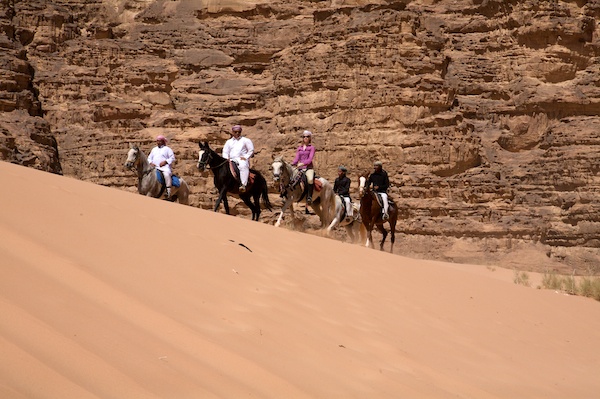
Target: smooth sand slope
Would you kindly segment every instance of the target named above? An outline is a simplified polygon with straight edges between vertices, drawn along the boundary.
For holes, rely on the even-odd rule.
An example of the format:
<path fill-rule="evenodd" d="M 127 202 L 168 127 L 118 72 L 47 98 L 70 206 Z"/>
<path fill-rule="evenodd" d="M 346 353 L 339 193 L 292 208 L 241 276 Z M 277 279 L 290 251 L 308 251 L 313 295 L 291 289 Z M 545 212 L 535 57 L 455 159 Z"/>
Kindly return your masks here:
<path fill-rule="evenodd" d="M 410 259 L 328 239 L 125 192 L 0 162 L 0 181 L 4 189 L 0 199 L 0 398 L 161 398 L 598 398 L 600 394 L 600 302 L 516 285 L 499 272 L 476 266 L 461 266 Z"/>

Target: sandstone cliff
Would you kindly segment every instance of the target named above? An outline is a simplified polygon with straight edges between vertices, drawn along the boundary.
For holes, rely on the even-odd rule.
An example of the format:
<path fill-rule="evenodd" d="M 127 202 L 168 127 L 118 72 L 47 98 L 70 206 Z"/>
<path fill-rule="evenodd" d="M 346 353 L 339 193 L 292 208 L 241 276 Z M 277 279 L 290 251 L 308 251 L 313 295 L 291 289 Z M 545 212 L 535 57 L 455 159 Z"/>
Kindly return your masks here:
<path fill-rule="evenodd" d="M 196 170 L 197 142 L 205 139 L 220 149 L 232 124 L 241 123 L 258 150 L 252 165 L 270 177 L 269 166 L 273 155 L 292 156 L 302 130 L 313 130 L 318 151 L 316 172 L 333 181 L 338 164 L 347 165 L 356 191 L 358 172 L 371 168 L 373 159 L 382 159 L 392 181 L 391 195 L 401 208 L 396 252 L 411 256 L 500 265 L 521 269 L 595 272 L 600 260 L 600 80 L 599 1 L 477 0 L 366 1 L 116 0 L 0 1 L 0 158 L 104 185 L 135 191 L 135 177 L 122 167 L 130 141 L 149 151 L 158 133 L 168 136 L 179 160 L 176 171 L 192 185 L 192 205 L 209 209 L 215 198 L 211 175 Z M 236 205 L 236 212 L 247 214 L 245 207 Z"/>

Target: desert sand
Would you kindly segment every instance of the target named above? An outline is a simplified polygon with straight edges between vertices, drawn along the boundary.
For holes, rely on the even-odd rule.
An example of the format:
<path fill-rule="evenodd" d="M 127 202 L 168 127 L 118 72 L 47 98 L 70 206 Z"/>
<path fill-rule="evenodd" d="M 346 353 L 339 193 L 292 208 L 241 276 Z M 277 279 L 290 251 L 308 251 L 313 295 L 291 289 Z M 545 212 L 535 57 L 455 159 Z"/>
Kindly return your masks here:
<path fill-rule="evenodd" d="M 3 187 L 0 217 L 0 398 L 29 398 L 328 398 L 597 398 L 600 393 L 600 304 L 595 300 L 513 284 L 511 271 L 472 265 L 458 265 L 405 258 L 356 245 L 150 198 L 0 161 L 0 181 Z"/>

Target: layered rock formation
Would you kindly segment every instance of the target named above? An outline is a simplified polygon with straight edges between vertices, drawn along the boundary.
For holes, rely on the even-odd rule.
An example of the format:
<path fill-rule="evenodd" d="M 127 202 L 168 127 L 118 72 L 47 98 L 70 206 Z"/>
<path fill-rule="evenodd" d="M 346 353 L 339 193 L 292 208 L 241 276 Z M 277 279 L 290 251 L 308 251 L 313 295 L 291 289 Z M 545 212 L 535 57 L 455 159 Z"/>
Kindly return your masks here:
<path fill-rule="evenodd" d="M 600 1 L 483 0 L 361 1 L 122 0 L 0 1 L 1 34 L 0 77 L 0 156 L 5 159 L 108 186 L 135 190 L 135 177 L 122 167 L 130 141 L 149 151 L 158 133 L 168 136 L 179 160 L 176 170 L 192 185 L 192 205 L 210 209 L 215 197 L 211 175 L 196 171 L 197 141 L 208 140 L 216 149 L 223 145 L 231 125 L 239 122 L 258 149 L 252 165 L 268 175 L 272 156 L 292 157 L 302 129 L 315 132 L 317 173 L 333 181 L 338 164 L 347 165 L 356 192 L 358 172 L 370 169 L 374 159 L 382 160 L 392 180 L 391 195 L 401 208 L 396 252 L 413 256 L 508 266 L 520 269 L 594 272 L 600 258 L 600 116 L 599 31 Z M 245 207 L 236 205 L 236 211 L 247 214 Z"/>

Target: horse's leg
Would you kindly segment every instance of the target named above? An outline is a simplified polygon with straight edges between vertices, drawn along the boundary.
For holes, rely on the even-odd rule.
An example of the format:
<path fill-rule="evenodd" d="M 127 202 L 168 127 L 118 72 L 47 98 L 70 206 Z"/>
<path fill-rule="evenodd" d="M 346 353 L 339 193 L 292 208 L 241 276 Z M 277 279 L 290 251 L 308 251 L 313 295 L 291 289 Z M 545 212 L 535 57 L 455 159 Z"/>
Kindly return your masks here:
<path fill-rule="evenodd" d="M 337 214 L 336 216 L 331 223 L 327 228 L 327 233 L 329 236 L 331 232 L 339 222 Z"/>
<path fill-rule="evenodd" d="M 355 242 L 355 238 L 354 234 L 353 229 L 354 222 L 351 222 L 351 223 L 345 226 L 347 234 L 350 239 L 351 243 L 353 243 Z"/>
<path fill-rule="evenodd" d="M 240 196 L 240 197 L 243 201 L 249 208 L 251 210 L 252 216 L 252 220 L 255 221 L 253 220 L 258 220 L 257 210 L 256 209 L 255 204 L 252 203 L 251 198 L 252 197 L 248 196 L 244 195 L 245 196 Z"/>
<path fill-rule="evenodd" d="M 387 230 L 384 228 L 383 224 L 379 224 L 381 225 L 377 225 L 378 230 L 382 233 L 382 239 L 380 243 L 380 250 L 383 251 L 384 243 L 388 234 Z"/>
<path fill-rule="evenodd" d="M 343 204 L 340 205 L 336 199 L 335 204 L 334 218 L 328 227 L 327 228 L 327 234 L 329 235 L 331 232 L 333 228 L 339 224 L 342 220 L 343 210 L 342 208 Z M 348 227 L 346 226 L 347 231 L 348 231 Z"/>
<path fill-rule="evenodd" d="M 365 225 L 361 222 L 359 222 L 359 238 L 361 242 L 365 242 L 366 241 L 367 233 Z"/>
<path fill-rule="evenodd" d="M 214 209 L 214 213 L 218 210 L 220 203 L 223 202 L 226 213 L 227 214 L 229 214 L 229 209 L 226 195 L 227 191 L 227 187 L 225 186 L 220 190 L 219 195 L 216 201 L 216 203 Z"/>
<path fill-rule="evenodd" d="M 279 227 L 283 219 L 284 212 L 286 211 L 288 207 L 290 207 L 290 211 L 293 217 L 294 215 L 293 206 L 292 201 L 293 203 L 293 197 L 288 197 L 284 203 L 280 214 L 276 223 L 275 222 L 275 227 Z"/>
<path fill-rule="evenodd" d="M 363 223 L 366 233 L 366 239 L 365 246 L 370 248 L 374 248 L 372 237 L 372 230 L 373 226 L 372 222 L 367 221 L 363 221 Z"/>
<path fill-rule="evenodd" d="M 255 209 L 253 213 L 255 214 L 255 218 L 252 219 L 258 222 L 261 212 L 260 200 L 261 194 L 260 190 L 256 190 L 253 196 Z"/>
<path fill-rule="evenodd" d="M 397 219 L 397 214 L 391 216 L 389 222 L 390 227 L 391 241 L 390 253 L 393 253 L 393 248 L 395 241 L 395 230 Z"/>

